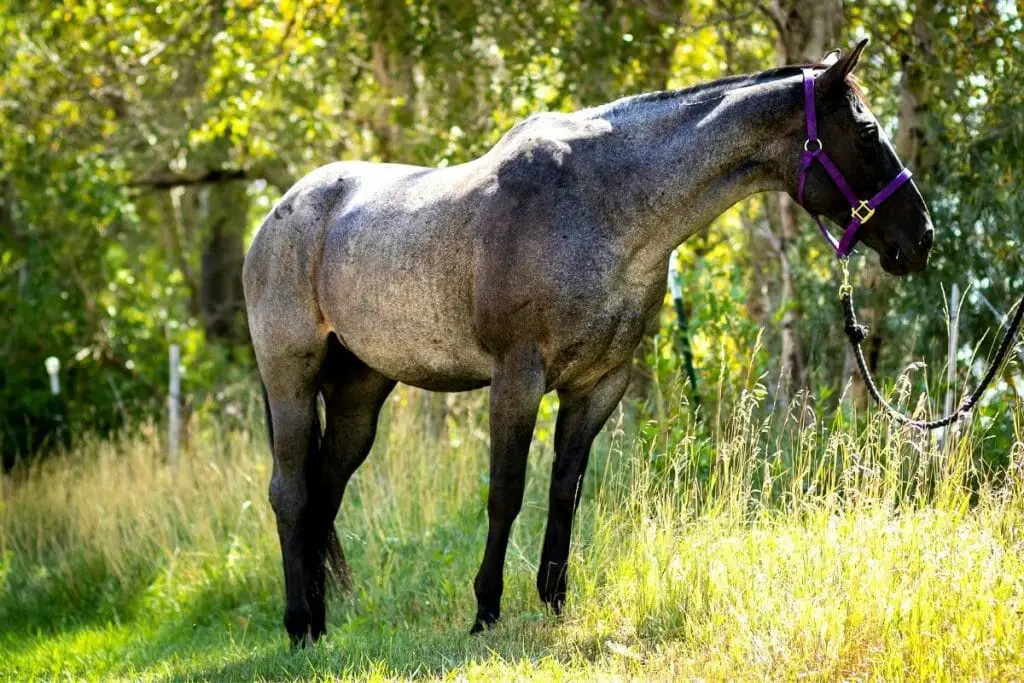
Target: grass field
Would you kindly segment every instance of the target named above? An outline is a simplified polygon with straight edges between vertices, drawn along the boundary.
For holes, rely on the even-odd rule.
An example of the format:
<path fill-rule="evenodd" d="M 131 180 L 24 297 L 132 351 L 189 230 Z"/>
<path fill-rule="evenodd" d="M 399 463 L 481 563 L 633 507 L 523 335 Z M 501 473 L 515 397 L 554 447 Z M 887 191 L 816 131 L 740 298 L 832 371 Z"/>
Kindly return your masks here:
<path fill-rule="evenodd" d="M 980 435 L 950 440 L 940 452 L 932 441 L 874 418 L 863 431 L 816 423 L 805 410 L 775 426 L 753 421 L 755 399 L 745 395 L 735 414 L 703 432 L 690 424 L 634 425 L 619 411 L 598 442 L 577 523 L 567 613 L 559 619 L 543 611 L 533 585 L 545 519 L 551 420 L 542 421 L 531 460 L 527 501 L 509 547 L 503 622 L 491 633 L 469 637 L 474 604 L 471 586 L 485 536 L 486 436 L 481 397 L 462 406 L 439 441 L 420 430 L 416 394 L 400 391 L 388 405 L 377 449 L 351 485 L 338 525 L 355 578 L 351 593 L 333 598 L 328 638 L 314 649 L 290 653 L 280 624 L 282 580 L 273 516 L 265 495 L 270 460 L 258 418 L 250 431 L 201 424 L 175 473 L 163 466 L 158 430 L 146 429 L 115 443 L 93 443 L 3 480 L 0 518 L 0 675 L 14 679 L 393 679 L 397 678 L 486 679 L 969 679 L 1024 678 L 1024 444 L 1018 438 L 1009 473 L 998 485 L 972 485 L 971 450 Z"/>

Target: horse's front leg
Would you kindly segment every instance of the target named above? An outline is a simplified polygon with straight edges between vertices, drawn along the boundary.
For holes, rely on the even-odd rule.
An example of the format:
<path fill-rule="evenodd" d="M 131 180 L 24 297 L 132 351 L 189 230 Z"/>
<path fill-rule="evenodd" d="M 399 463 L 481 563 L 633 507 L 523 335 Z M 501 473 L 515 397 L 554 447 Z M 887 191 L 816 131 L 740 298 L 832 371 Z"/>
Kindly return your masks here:
<path fill-rule="evenodd" d="M 500 615 L 500 603 L 503 590 L 503 566 L 512 525 L 521 508 L 524 491 L 527 456 L 545 383 L 543 364 L 535 345 L 514 348 L 496 363 L 490 395 L 490 485 L 488 499 L 488 533 L 483 561 L 475 580 L 474 586 L 478 604 L 476 619 L 471 632 L 476 633 L 495 623 Z"/>
<path fill-rule="evenodd" d="M 626 363 L 605 375 L 592 390 L 584 394 L 559 393 L 560 404 L 556 426 L 555 457 L 550 488 L 549 515 L 537 580 L 537 586 L 542 601 L 550 605 L 556 614 L 560 612 L 565 600 L 567 584 L 566 575 L 573 521 L 581 496 L 583 480 L 592 443 L 623 395 L 630 377 L 630 364 Z"/>

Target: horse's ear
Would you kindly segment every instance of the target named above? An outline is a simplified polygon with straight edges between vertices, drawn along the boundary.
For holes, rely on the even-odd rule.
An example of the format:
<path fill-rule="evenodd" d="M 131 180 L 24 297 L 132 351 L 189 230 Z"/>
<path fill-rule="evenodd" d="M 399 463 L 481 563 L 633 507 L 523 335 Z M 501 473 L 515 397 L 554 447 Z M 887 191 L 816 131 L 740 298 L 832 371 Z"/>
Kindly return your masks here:
<path fill-rule="evenodd" d="M 857 64 L 864 49 L 869 42 L 869 38 L 864 38 L 848 53 L 841 56 L 828 66 L 826 70 L 818 79 L 822 92 L 832 92 L 834 88 L 843 86 L 848 75 L 852 73 Z M 827 60 L 832 53 L 826 56 Z"/>
<path fill-rule="evenodd" d="M 825 66 L 831 66 L 837 62 L 841 54 L 841 49 L 835 48 L 826 53 L 826 55 L 822 58 L 821 63 Z"/>

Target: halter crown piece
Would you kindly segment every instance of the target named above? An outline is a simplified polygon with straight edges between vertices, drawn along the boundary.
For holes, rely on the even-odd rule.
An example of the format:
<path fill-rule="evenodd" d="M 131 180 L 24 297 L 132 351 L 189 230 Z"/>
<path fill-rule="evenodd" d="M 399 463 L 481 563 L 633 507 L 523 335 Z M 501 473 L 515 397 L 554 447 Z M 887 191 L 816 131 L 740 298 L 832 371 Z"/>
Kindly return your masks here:
<path fill-rule="evenodd" d="M 851 219 L 838 243 L 825 227 L 819 215 L 808 211 L 816 221 L 822 234 L 836 253 L 838 258 L 842 259 L 849 255 L 855 242 L 858 229 L 872 217 L 879 206 L 911 178 L 911 171 L 905 167 L 883 188 L 869 200 L 860 200 L 847 182 L 838 168 L 824 151 L 822 142 L 817 135 L 817 123 L 815 107 L 815 90 L 814 86 L 817 75 L 813 69 L 802 69 L 805 100 L 806 130 L 806 138 L 801 159 L 801 169 L 798 181 L 798 204 L 804 206 L 804 192 L 807 175 L 815 161 L 821 164 L 851 206 Z"/>

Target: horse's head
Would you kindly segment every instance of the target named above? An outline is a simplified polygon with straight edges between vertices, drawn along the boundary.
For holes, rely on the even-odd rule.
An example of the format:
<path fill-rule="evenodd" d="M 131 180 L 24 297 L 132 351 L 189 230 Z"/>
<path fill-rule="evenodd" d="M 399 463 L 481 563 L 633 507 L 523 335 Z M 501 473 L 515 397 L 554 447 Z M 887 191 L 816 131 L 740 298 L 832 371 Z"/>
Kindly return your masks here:
<path fill-rule="evenodd" d="M 793 155 L 802 159 L 801 169 L 806 165 L 802 201 L 797 190 L 798 201 L 813 214 L 822 214 L 841 227 L 848 227 L 854 218 L 862 219 L 850 234 L 849 247 L 856 239 L 879 253 L 882 267 L 891 274 L 900 275 L 921 270 L 926 266 L 935 233 L 929 211 L 914 182 L 899 177 L 903 167 L 892 144 L 869 109 L 851 74 L 868 40 L 862 40 L 854 49 L 817 74 L 813 86 L 817 128 L 817 140 L 807 133 L 798 136 L 803 147 Z M 874 200 L 894 187 L 894 191 L 879 202 Z M 860 209 L 851 207 L 854 198 L 861 201 Z M 812 160 L 813 153 L 819 149 L 825 153 Z M 829 169 L 828 159 L 833 162 L 834 170 Z"/>

